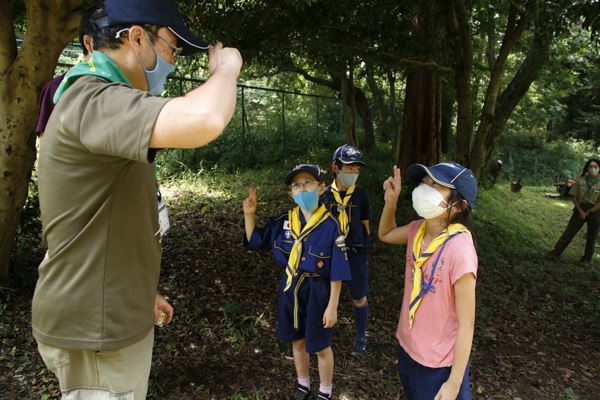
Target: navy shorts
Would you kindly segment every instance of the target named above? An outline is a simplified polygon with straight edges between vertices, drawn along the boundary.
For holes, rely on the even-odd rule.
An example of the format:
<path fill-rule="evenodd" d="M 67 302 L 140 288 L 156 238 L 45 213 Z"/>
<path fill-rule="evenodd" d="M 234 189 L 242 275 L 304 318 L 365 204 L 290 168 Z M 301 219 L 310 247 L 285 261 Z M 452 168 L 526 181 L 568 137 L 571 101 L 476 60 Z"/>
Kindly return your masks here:
<path fill-rule="evenodd" d="M 277 337 L 284 342 L 306 339 L 306 352 L 313 354 L 331 346 L 333 328 L 323 328 L 323 316 L 329 302 L 330 292 L 330 279 L 321 277 L 305 277 L 297 292 L 297 311 L 294 310 L 294 294 L 297 282 L 301 275 L 300 273 L 294 279 L 291 286 L 287 292 L 283 292 L 286 280 L 285 273 L 283 275 L 279 291 L 279 312 L 277 332 Z M 297 329 L 294 328 L 295 314 L 297 318 Z"/>
<path fill-rule="evenodd" d="M 433 400 L 443 383 L 447 381 L 451 371 L 451 367 L 431 368 L 422 365 L 414 361 L 401 346 L 398 355 L 398 368 L 399 374 L 407 399 L 412 400 Z M 469 383 L 469 366 L 467 366 L 456 400 L 470 400 L 471 398 Z"/>
<path fill-rule="evenodd" d="M 367 295 L 369 290 L 368 281 L 368 264 L 367 257 L 368 251 L 360 250 L 357 251 L 351 248 L 347 252 L 351 273 L 351 280 L 348 284 L 352 298 L 355 300 L 361 299 Z"/>

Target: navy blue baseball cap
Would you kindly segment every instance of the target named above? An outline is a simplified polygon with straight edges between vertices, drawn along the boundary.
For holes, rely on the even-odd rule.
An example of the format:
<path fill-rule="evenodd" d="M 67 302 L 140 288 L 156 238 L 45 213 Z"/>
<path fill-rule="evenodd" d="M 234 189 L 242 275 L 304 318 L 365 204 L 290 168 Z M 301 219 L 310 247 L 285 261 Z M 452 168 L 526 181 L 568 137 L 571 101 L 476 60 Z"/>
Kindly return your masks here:
<path fill-rule="evenodd" d="M 361 162 L 362 152 L 355 147 L 349 144 L 344 144 L 336 149 L 333 155 L 333 162 L 338 160 L 344 164 L 361 164 L 362 166 L 366 166 L 366 162 L 365 164 L 362 160 Z"/>
<path fill-rule="evenodd" d="M 107 16 L 93 21 L 98 28 L 102 28 L 119 25 L 136 24 L 149 24 L 168 27 L 178 39 L 178 45 L 183 48 L 181 55 L 185 56 L 194 54 L 202 50 L 208 50 L 208 45 L 191 32 L 185 25 L 180 13 L 174 4 L 169 0 L 104 0 Z"/>
<path fill-rule="evenodd" d="M 321 170 L 319 166 L 315 164 L 298 164 L 285 176 L 284 181 L 286 185 L 290 185 L 296 175 L 302 172 L 306 172 L 312 175 L 318 182 L 322 182 L 323 176 Z"/>
<path fill-rule="evenodd" d="M 406 175 L 408 179 L 414 182 L 420 182 L 426 174 L 435 182 L 443 186 L 456 190 L 467 202 L 469 207 L 473 208 L 476 200 L 478 189 L 477 181 L 472 171 L 458 163 L 451 161 L 436 164 L 430 167 L 420 164 L 413 164 L 408 167 L 406 171 Z"/>

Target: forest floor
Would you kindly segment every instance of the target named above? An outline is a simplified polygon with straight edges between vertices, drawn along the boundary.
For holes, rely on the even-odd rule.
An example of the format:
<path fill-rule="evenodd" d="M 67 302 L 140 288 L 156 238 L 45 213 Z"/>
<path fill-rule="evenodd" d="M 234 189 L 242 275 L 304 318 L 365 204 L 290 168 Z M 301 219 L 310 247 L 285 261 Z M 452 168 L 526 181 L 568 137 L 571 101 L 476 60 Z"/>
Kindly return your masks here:
<path fill-rule="evenodd" d="M 242 246 L 243 224 L 241 205 L 247 183 L 258 184 L 258 223 L 264 222 L 268 216 L 286 209 L 291 204 L 281 183 L 272 183 L 273 172 L 258 176 L 240 175 L 198 177 L 162 185 L 170 207 L 172 228 L 164 241 L 163 264 L 159 289 L 175 307 L 175 319 L 170 325 L 156 330 L 149 399 L 286 399 L 295 383 L 294 369 L 289 345 L 280 345 L 276 338 L 276 289 L 279 273 L 269 252 L 246 252 Z M 570 201 L 543 198 L 544 188 L 525 188 L 519 193 L 510 193 L 507 184 L 501 184 L 481 193 L 474 215 L 474 230 L 478 243 L 477 319 L 471 361 L 471 379 L 473 399 L 598 399 L 600 395 L 600 261 L 596 256 L 591 267 L 580 266 L 577 261 L 584 245 L 581 231 L 560 261 L 550 263 L 541 257 L 561 233 L 570 215 Z M 333 347 L 335 358 L 334 394 L 336 399 L 405 399 L 396 371 L 397 343 L 395 333 L 402 297 L 404 247 L 384 245 L 374 237 L 370 258 L 370 274 L 368 354 L 360 360 L 350 355 L 354 329 L 352 307 L 348 291 L 343 289 Z M 45 369 L 31 334 L 30 309 L 37 265 L 43 255 L 43 249 L 15 252 L 11 288 L 0 288 L 0 399 L 58 399 L 60 394 L 55 377 Z M 381 208 L 381 194 L 372 189 L 372 229 L 375 233 Z M 405 192 L 397 215 L 401 224 L 414 216 Z M 311 382 L 318 382 L 316 360 L 312 360 Z"/>

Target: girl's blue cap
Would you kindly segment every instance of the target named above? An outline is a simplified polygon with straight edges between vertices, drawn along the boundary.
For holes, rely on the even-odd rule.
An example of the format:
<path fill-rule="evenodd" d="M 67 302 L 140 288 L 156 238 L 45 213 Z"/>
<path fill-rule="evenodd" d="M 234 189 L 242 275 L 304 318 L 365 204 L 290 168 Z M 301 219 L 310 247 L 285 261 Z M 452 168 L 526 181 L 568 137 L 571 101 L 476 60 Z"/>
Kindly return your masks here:
<path fill-rule="evenodd" d="M 476 200 L 478 189 L 477 181 L 472 171 L 458 163 L 453 161 L 448 161 L 437 164 L 430 167 L 420 164 L 413 164 L 408 167 L 406 171 L 406 175 L 408 179 L 414 182 L 420 182 L 426 174 L 435 182 L 443 186 L 456 190 L 467 202 L 469 207 L 473 208 Z"/>

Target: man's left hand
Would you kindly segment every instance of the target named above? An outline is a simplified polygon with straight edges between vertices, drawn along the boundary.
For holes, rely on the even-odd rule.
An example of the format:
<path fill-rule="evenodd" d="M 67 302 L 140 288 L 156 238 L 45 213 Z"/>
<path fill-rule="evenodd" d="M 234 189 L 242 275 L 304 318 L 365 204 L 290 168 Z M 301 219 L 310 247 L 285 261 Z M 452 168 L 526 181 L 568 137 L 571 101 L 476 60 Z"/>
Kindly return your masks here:
<path fill-rule="evenodd" d="M 169 324 L 172 321 L 174 310 L 173 308 L 163 296 L 157 293 L 155 298 L 154 311 L 154 320 L 155 324 L 161 326 Z M 161 317 L 161 313 L 165 313 L 167 317 Z"/>

